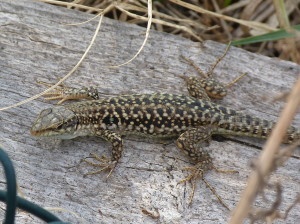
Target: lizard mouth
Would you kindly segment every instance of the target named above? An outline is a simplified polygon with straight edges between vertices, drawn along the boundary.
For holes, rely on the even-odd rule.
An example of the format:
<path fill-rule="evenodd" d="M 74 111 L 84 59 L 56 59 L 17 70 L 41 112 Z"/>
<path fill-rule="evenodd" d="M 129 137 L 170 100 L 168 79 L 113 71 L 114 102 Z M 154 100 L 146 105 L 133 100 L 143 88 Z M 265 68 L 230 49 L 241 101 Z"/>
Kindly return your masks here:
<path fill-rule="evenodd" d="M 31 135 L 37 137 L 45 137 L 53 135 L 54 132 L 55 134 L 55 132 L 48 129 L 47 130 L 43 130 L 35 128 L 35 126 L 34 124 L 30 131 Z"/>
<path fill-rule="evenodd" d="M 33 125 L 31 129 L 30 130 L 30 134 L 33 136 L 41 136 L 46 133 L 45 132 L 45 131 L 41 129 L 40 125 L 39 124 L 38 119 Z"/>
<path fill-rule="evenodd" d="M 50 126 L 43 124 L 40 119 L 36 119 L 38 120 L 35 122 L 30 130 L 31 135 L 37 137 L 43 137 L 54 136 L 59 135 L 59 128 L 62 124 L 62 122 L 57 122 L 50 125 L 52 126 Z"/>
<path fill-rule="evenodd" d="M 40 136 L 40 132 L 39 131 L 35 131 L 32 129 L 31 128 L 30 133 L 32 136 Z"/>
<path fill-rule="evenodd" d="M 32 128 L 30 131 L 30 134 L 33 136 L 39 137 L 40 136 L 45 136 L 46 131 L 36 131 Z"/>

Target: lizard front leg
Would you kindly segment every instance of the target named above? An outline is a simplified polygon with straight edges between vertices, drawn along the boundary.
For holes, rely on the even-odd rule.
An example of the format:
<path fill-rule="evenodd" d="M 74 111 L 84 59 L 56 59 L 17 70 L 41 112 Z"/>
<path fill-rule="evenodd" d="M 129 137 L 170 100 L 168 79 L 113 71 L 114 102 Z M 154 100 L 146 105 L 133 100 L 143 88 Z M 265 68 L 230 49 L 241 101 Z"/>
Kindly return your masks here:
<path fill-rule="evenodd" d="M 231 87 L 232 85 L 238 81 L 244 76 L 247 74 L 245 73 L 243 74 L 234 80 L 229 83 L 225 85 L 216 80 L 212 75 L 215 68 L 218 64 L 226 55 L 230 47 L 230 43 L 226 49 L 223 55 L 217 59 L 215 63 L 211 66 L 210 70 L 206 73 L 199 68 L 192 60 L 183 56 L 181 57 L 194 67 L 202 78 L 194 77 L 189 77 L 189 78 L 182 76 L 180 77 L 182 78 L 186 81 L 188 90 L 190 95 L 196 98 L 205 100 L 210 101 L 210 99 L 220 99 L 224 98 L 227 94 L 227 88 Z"/>
<path fill-rule="evenodd" d="M 96 131 L 95 136 L 98 136 L 108 141 L 112 144 L 112 156 L 113 157 L 109 158 L 105 156 L 99 156 L 95 154 L 91 154 L 92 158 L 93 158 L 101 163 L 95 163 L 90 161 L 86 159 L 82 160 L 89 164 L 93 166 L 99 167 L 103 167 L 101 169 L 94 172 L 87 173 L 86 175 L 91 175 L 98 174 L 104 170 L 108 169 L 109 171 L 108 177 L 110 176 L 121 157 L 122 156 L 123 146 L 123 141 L 120 135 L 117 134 L 109 130 L 98 130 L 100 131 Z"/>

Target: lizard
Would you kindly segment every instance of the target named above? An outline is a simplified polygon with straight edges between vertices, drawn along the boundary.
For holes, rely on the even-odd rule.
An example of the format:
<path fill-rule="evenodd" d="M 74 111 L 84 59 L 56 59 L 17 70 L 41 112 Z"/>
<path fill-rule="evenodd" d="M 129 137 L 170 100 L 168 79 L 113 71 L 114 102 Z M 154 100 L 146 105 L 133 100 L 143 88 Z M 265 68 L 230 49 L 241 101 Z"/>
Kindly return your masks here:
<path fill-rule="evenodd" d="M 219 170 L 215 167 L 211 156 L 203 147 L 199 147 L 200 143 L 209 140 L 213 134 L 247 136 L 266 139 L 270 134 L 276 122 L 273 122 L 255 117 L 212 102 L 211 98 L 222 99 L 227 93 L 226 87 L 231 86 L 237 79 L 225 87 L 211 76 L 214 68 L 228 51 L 228 47 L 223 56 L 218 59 L 206 75 L 198 68 L 199 73 L 205 76 L 204 78 L 194 77 L 182 77 L 186 82 L 190 96 L 162 93 L 124 95 L 104 98 L 100 98 L 97 90 L 93 87 L 77 89 L 73 88 L 65 88 L 47 95 L 55 95 L 47 99 L 61 99 L 60 104 L 67 100 L 78 99 L 89 99 L 84 101 L 55 106 L 41 111 L 30 131 L 33 136 L 42 137 L 56 137 L 64 139 L 70 139 L 79 136 L 98 136 L 110 142 L 112 146 L 112 157 L 100 156 L 92 153 L 92 157 L 101 163 L 95 163 L 85 159 L 84 161 L 94 166 L 101 167 L 101 169 L 87 174 L 97 174 L 107 169 L 110 175 L 121 158 L 123 149 L 123 135 L 139 136 L 141 138 L 168 139 L 177 138 L 176 143 L 177 147 L 190 157 L 194 161 L 195 165 L 186 169 L 191 171 L 190 175 L 180 182 L 184 182 L 199 177 L 203 179 L 204 173 L 212 169 L 222 172 L 236 172 Z M 290 143 L 300 138 L 300 130 L 290 126 L 282 143 Z M 192 61 L 185 59 L 195 67 Z M 215 193 L 223 205 L 227 207 Z"/>

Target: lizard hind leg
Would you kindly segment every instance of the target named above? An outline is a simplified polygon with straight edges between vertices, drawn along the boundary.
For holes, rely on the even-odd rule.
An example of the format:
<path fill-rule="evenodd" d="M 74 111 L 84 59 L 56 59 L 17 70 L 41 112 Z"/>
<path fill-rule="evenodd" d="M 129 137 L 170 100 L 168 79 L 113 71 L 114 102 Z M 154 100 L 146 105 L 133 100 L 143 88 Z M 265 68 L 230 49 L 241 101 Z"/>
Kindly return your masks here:
<path fill-rule="evenodd" d="M 197 162 L 195 166 L 183 168 L 183 170 L 189 171 L 191 173 L 185 178 L 178 182 L 183 183 L 188 181 L 192 181 L 192 192 L 189 199 L 189 205 L 191 204 L 194 196 L 195 189 L 196 179 L 203 179 L 203 175 L 204 175 L 206 171 L 213 169 L 212 159 L 207 151 L 202 148 L 198 148 L 197 145 L 202 142 L 209 140 L 211 136 L 212 131 L 210 127 L 200 127 L 196 128 L 192 128 L 185 132 L 180 135 L 176 142 L 177 147 L 182 150 L 194 161 Z"/>
<path fill-rule="evenodd" d="M 218 199 L 223 206 L 229 209 L 227 205 L 217 193 L 214 188 L 210 185 L 208 183 L 204 178 L 204 174 L 208 171 L 213 169 L 218 172 L 227 173 L 236 173 L 236 171 L 228 170 L 221 170 L 216 168 L 213 164 L 212 159 L 208 152 L 202 148 L 198 147 L 199 143 L 209 140 L 212 134 L 213 130 L 212 126 L 203 126 L 201 127 L 193 128 L 185 132 L 180 135 L 176 142 L 177 147 L 183 150 L 187 154 L 197 163 L 193 166 L 182 169 L 190 172 L 190 174 L 185 178 L 178 182 L 183 183 L 191 180 L 192 186 L 192 192 L 189 199 L 189 205 L 191 204 L 194 196 L 195 190 L 196 180 L 199 179 L 203 180 L 206 185 Z"/>
<path fill-rule="evenodd" d="M 44 98 L 47 100 L 55 100 L 60 99 L 60 101 L 56 104 L 60 104 L 66 101 L 70 100 L 89 99 L 99 99 L 98 92 L 95 88 L 91 87 L 84 87 L 80 89 L 74 88 L 65 88 L 60 91 L 53 92 L 44 94 L 44 96 L 52 96 Z"/>
<path fill-rule="evenodd" d="M 63 84 L 60 84 L 59 87 L 55 88 L 53 92 L 49 92 L 44 94 L 45 100 L 61 100 L 56 104 L 60 104 L 66 101 L 70 100 L 89 99 L 99 99 L 99 95 L 97 90 L 93 87 L 74 88 L 70 88 Z M 50 87 L 53 85 L 48 83 L 39 81 L 38 83 L 46 86 Z"/>

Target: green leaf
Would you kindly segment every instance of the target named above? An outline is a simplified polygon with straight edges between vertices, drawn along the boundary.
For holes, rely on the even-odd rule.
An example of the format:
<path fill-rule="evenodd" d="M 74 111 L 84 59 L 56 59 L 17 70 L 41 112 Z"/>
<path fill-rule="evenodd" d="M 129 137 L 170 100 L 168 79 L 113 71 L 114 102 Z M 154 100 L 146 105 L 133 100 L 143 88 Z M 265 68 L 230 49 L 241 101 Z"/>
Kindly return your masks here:
<path fill-rule="evenodd" d="M 261 35 L 244 38 L 236 41 L 233 41 L 231 44 L 232 46 L 249 44 L 253 43 L 257 43 L 267 41 L 272 41 L 286 38 L 290 37 L 294 37 L 296 35 L 293 33 L 289 33 L 284 29 L 279 30 Z M 300 31 L 300 25 L 296 25 L 291 27 L 292 28 L 298 31 Z"/>

